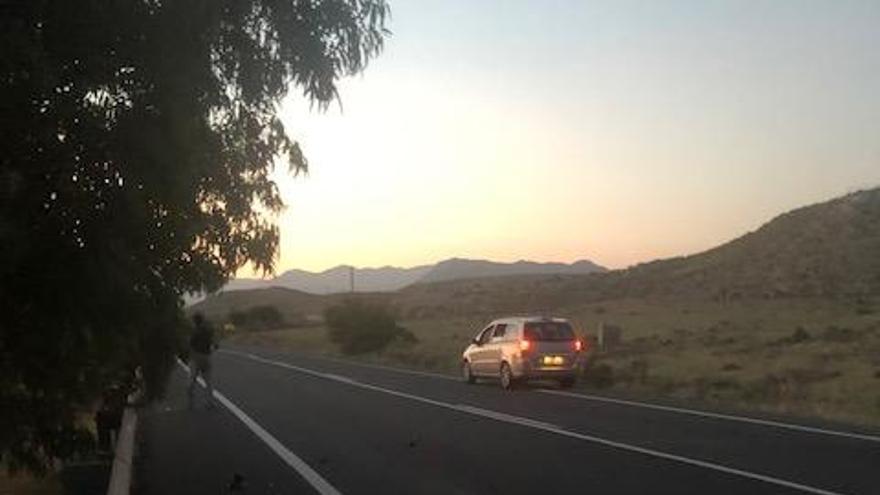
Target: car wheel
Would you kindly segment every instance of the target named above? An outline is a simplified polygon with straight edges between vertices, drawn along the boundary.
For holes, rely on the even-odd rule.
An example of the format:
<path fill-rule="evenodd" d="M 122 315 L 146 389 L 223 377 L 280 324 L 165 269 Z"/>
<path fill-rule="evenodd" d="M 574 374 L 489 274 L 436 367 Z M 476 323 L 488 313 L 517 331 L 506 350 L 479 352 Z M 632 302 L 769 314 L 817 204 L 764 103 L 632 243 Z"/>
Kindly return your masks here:
<path fill-rule="evenodd" d="M 559 384 L 561 388 L 568 389 L 573 387 L 575 383 L 575 378 L 573 377 L 567 377 L 567 378 L 560 379 Z"/>
<path fill-rule="evenodd" d="M 506 390 L 514 388 L 515 384 L 515 380 L 509 365 L 506 363 L 502 363 L 500 371 L 500 377 L 501 387 Z"/>
<path fill-rule="evenodd" d="M 472 372 L 470 363 L 468 361 L 464 361 L 462 365 L 462 377 L 464 382 L 468 384 L 474 384 L 476 381 L 476 379 Z"/>

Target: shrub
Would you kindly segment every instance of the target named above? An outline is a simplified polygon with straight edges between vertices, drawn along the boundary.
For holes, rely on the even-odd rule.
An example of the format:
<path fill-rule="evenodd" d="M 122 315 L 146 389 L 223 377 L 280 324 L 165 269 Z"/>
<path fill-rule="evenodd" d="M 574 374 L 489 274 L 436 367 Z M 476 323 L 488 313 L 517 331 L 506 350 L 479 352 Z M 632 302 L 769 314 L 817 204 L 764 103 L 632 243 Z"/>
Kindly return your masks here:
<path fill-rule="evenodd" d="M 406 328 L 398 327 L 398 333 L 394 336 L 394 341 L 400 343 L 404 345 L 413 345 L 419 342 L 419 340 L 414 333 L 407 329 Z"/>
<path fill-rule="evenodd" d="M 797 344 L 802 343 L 808 341 L 812 338 L 809 332 L 799 325 L 795 330 L 790 336 L 779 339 L 775 344 Z"/>
<path fill-rule="evenodd" d="M 874 308 L 867 304 L 863 304 L 865 305 L 861 305 L 857 306 L 855 312 L 859 315 L 870 315 L 874 314 Z"/>
<path fill-rule="evenodd" d="M 248 330 L 268 330 L 280 328 L 285 325 L 284 319 L 280 312 L 276 307 L 269 305 L 261 305 L 252 307 L 242 311 L 232 311 L 229 315 L 229 320 L 236 328 L 240 328 Z"/>
<path fill-rule="evenodd" d="M 839 327 L 835 325 L 830 325 L 821 335 L 822 340 L 829 342 L 851 342 L 857 340 L 860 334 L 852 329 L 844 327 Z"/>
<path fill-rule="evenodd" d="M 584 370 L 583 378 L 583 382 L 588 385 L 598 388 L 606 388 L 612 386 L 614 383 L 614 371 L 612 367 L 604 362 L 593 366 L 590 366 Z"/>
<path fill-rule="evenodd" d="M 415 342 L 415 336 L 410 332 L 398 326 L 394 315 L 387 307 L 377 304 L 371 304 L 355 300 L 349 300 L 339 305 L 328 308 L 325 312 L 325 318 L 328 328 L 328 334 L 331 341 L 339 347 L 342 353 L 349 355 L 362 354 L 382 350 L 397 338 L 404 342 Z"/>

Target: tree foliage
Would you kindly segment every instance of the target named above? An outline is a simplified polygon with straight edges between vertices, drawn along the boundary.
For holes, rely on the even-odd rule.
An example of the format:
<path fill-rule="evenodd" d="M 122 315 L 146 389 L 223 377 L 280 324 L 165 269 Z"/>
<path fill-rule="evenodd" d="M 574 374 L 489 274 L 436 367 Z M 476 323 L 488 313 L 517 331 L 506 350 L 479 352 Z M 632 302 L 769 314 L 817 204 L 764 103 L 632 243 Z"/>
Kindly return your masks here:
<path fill-rule="evenodd" d="M 141 367 L 149 395 L 157 395 L 176 346 L 182 318 L 179 296 L 190 291 L 214 290 L 245 264 L 271 272 L 278 245 L 278 231 L 271 216 L 284 206 L 270 174 L 279 158 L 294 172 L 306 170 L 307 161 L 276 115 L 279 103 L 293 86 L 320 107 L 336 98 L 338 78 L 358 72 L 382 49 L 388 7 L 383 0 L 134 0 L 101 1 L 29 0 L 0 5 L 0 289 L 0 453 L 6 465 L 41 470 L 53 459 L 66 457 L 90 442 L 76 414 L 89 409 L 107 386 L 130 386 L 133 369 Z"/>

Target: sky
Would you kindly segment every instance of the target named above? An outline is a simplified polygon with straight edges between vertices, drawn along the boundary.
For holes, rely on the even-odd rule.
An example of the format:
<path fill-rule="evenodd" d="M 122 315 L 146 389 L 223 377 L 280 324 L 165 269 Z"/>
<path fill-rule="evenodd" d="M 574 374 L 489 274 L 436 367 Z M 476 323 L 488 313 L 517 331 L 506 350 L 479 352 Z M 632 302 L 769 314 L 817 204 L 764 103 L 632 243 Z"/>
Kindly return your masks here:
<path fill-rule="evenodd" d="M 308 156 L 310 172 L 293 178 L 281 166 L 275 176 L 288 207 L 279 217 L 281 249 L 276 269 L 323 270 L 343 263 L 358 266 L 415 266 L 453 257 L 570 262 L 584 258 L 612 268 L 702 251 L 751 231 L 782 212 L 880 183 L 880 1 L 731 1 L 391 0 L 391 32 L 382 55 L 361 74 L 340 83 L 341 101 L 323 113 L 310 107 L 295 88 L 281 107 L 282 120 Z"/>

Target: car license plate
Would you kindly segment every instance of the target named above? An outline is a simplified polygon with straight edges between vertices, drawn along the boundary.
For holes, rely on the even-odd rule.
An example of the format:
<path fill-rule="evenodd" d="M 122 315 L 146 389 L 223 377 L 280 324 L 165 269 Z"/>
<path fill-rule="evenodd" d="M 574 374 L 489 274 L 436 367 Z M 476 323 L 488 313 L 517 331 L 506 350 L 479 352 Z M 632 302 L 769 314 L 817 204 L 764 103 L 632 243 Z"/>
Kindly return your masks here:
<path fill-rule="evenodd" d="M 564 364 L 564 359 L 560 356 L 544 356 L 541 362 L 545 365 L 559 366 Z"/>

